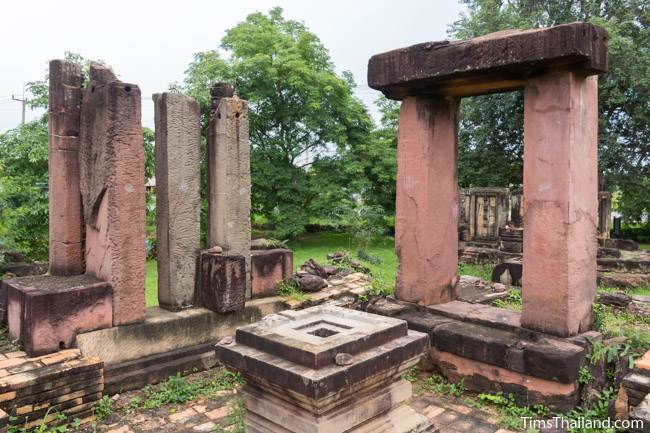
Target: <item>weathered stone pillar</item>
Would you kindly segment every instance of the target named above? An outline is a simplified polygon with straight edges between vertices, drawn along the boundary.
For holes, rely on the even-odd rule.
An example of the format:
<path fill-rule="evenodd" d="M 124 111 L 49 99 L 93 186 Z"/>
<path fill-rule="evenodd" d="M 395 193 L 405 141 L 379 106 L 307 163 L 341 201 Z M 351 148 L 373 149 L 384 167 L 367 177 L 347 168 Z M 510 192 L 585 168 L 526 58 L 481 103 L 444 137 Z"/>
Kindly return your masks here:
<path fill-rule="evenodd" d="M 49 274 L 62 276 L 81 274 L 83 270 L 82 234 L 83 230 L 79 173 L 79 145 L 80 117 L 83 76 L 81 67 L 75 63 L 62 60 L 52 60 L 49 66 L 48 158 L 49 184 Z"/>
<path fill-rule="evenodd" d="M 86 272 L 112 284 L 113 293 L 113 325 L 133 323 L 144 320 L 145 312 L 145 217 L 144 152 L 141 125 L 141 94 L 137 85 L 120 82 L 109 69 L 91 62 L 90 77 L 83 100 L 81 118 L 81 142 L 80 155 L 81 189 L 86 230 Z"/>
<path fill-rule="evenodd" d="M 559 72 L 528 81 L 525 87 L 524 150 L 524 193 L 525 211 L 524 224 L 523 309 L 521 321 L 523 326 L 561 336 L 567 336 L 588 330 L 592 319 L 592 305 L 596 289 L 596 260 L 597 248 L 596 237 L 598 198 L 597 181 L 597 76 L 584 77 L 572 72 Z"/>
<path fill-rule="evenodd" d="M 164 93 L 153 95 L 155 107 L 155 154 L 157 243 L 158 299 L 161 307 L 175 310 L 192 305 L 194 294 L 197 256 L 200 242 L 200 167 L 199 163 L 200 131 L 200 111 L 198 103 L 192 98 L 178 93 Z"/>
<path fill-rule="evenodd" d="M 251 221 L 250 217 L 251 203 L 250 148 L 247 103 L 235 96 L 225 95 L 216 99 L 216 107 L 208 128 L 207 157 L 208 217 L 207 238 L 208 248 L 218 245 L 223 248 L 223 255 L 240 255 L 246 258 L 246 296 L 250 299 L 250 267 Z"/>
<path fill-rule="evenodd" d="M 458 224 L 459 202 L 457 175 L 457 125 L 458 99 L 451 97 L 423 97 L 405 97 L 402 101 L 398 134 L 398 160 L 396 212 L 396 250 L 399 261 L 396 292 L 397 299 L 428 305 L 446 302 L 456 298 L 458 250 Z"/>

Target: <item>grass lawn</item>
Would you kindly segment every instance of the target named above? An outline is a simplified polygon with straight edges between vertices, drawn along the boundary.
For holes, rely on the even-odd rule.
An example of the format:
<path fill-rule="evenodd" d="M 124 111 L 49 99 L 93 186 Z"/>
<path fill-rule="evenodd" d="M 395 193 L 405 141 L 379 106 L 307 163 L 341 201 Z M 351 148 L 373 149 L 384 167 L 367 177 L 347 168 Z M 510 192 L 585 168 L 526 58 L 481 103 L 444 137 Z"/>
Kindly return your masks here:
<path fill-rule="evenodd" d="M 158 306 L 157 289 L 157 263 L 154 259 L 146 262 L 146 279 L 145 283 L 146 303 L 146 307 Z"/>
<path fill-rule="evenodd" d="M 639 249 L 644 250 L 650 250 L 650 244 L 638 244 L 639 248 Z"/>
<path fill-rule="evenodd" d="M 328 263 L 327 254 L 342 250 L 349 251 L 358 260 L 371 269 L 373 276 L 384 285 L 390 288 L 394 287 L 397 267 L 397 259 L 394 249 L 394 240 L 390 237 L 385 237 L 372 244 L 368 249 L 368 253 L 381 259 L 378 265 L 360 260 L 356 257 L 358 248 L 352 236 L 346 233 L 319 232 L 303 235 L 289 242 L 289 246 L 294 252 L 294 270 L 298 269 L 304 262 L 311 258 L 322 264 Z M 157 306 L 157 276 L 156 263 L 154 260 L 147 262 L 146 294 L 147 306 Z M 479 265 L 459 264 L 459 271 L 460 275 L 474 275 L 490 281 L 492 267 Z"/>

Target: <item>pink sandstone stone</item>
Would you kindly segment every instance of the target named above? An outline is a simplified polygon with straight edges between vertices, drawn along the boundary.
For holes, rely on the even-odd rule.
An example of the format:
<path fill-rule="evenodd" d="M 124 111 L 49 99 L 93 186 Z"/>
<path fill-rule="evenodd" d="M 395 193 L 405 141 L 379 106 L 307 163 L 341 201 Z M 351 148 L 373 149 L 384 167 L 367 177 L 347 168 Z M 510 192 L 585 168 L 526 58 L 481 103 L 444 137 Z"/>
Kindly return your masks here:
<path fill-rule="evenodd" d="M 255 250 L 251 251 L 251 276 L 252 298 L 273 295 L 277 293 L 278 286 L 282 281 L 287 280 L 292 276 L 293 270 L 293 251 L 285 249 L 272 249 L 268 250 Z"/>
<path fill-rule="evenodd" d="M 561 336 L 570 336 L 589 329 L 592 319 L 592 305 L 596 289 L 596 258 L 597 196 L 597 77 L 582 77 L 570 72 L 562 72 L 543 76 L 529 81 L 525 88 L 524 153 L 524 171 L 525 229 L 523 263 L 523 309 L 521 321 L 523 326 Z"/>
<path fill-rule="evenodd" d="M 110 283 L 113 288 L 113 324 L 118 325 L 144 321 L 145 309 L 145 295 L 144 291 L 146 254 L 145 243 L 144 153 L 141 126 L 141 93 L 136 85 L 120 82 L 106 67 L 93 63 L 90 69 L 90 78 L 83 101 L 81 119 L 81 144 L 80 155 L 81 189 L 86 230 L 86 272 Z"/>
<path fill-rule="evenodd" d="M 459 202 L 457 178 L 457 125 L 458 99 L 441 97 L 405 97 L 401 106 L 398 136 L 398 152 L 396 237 L 396 250 L 399 260 L 396 293 L 397 299 L 427 305 L 451 301 L 457 297 L 457 262 L 458 236 L 457 231 Z"/>
<path fill-rule="evenodd" d="M 52 60 L 49 66 L 48 157 L 49 187 L 49 272 L 53 275 L 75 275 L 83 272 L 82 233 L 83 229 L 79 177 L 79 141 L 81 98 L 83 76 L 80 65 L 63 60 Z"/>
<path fill-rule="evenodd" d="M 73 346 L 77 333 L 110 327 L 112 323 L 111 285 L 90 275 L 64 276 L 66 277 L 45 275 L 12 279 L 4 282 L 7 286 L 9 310 L 9 333 L 12 338 L 20 339 L 25 350 L 31 356 L 37 356 Z"/>

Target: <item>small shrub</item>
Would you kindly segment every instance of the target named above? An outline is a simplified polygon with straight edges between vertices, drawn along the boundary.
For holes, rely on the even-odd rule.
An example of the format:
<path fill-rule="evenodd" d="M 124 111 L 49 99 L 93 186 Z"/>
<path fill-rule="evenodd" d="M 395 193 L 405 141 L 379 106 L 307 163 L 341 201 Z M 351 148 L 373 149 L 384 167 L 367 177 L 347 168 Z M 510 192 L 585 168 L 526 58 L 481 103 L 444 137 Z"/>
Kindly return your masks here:
<path fill-rule="evenodd" d="M 494 394 L 488 393 L 482 393 L 478 395 L 478 399 L 483 402 L 490 404 L 498 410 L 502 417 L 501 423 L 503 427 L 514 429 L 520 429 L 522 426 L 522 420 L 524 417 L 529 418 L 538 418 L 545 417 L 549 411 L 544 405 L 520 406 L 517 404 L 512 394 L 506 394 L 499 392 Z"/>
<path fill-rule="evenodd" d="M 109 396 L 105 395 L 94 405 L 94 413 L 98 420 L 102 420 L 107 419 L 112 413 L 113 400 Z"/>
<path fill-rule="evenodd" d="M 279 284 L 278 289 L 278 294 L 283 297 L 296 301 L 300 302 L 309 300 L 310 296 L 302 291 L 293 280 L 284 280 Z"/>
<path fill-rule="evenodd" d="M 146 398 L 142 406 L 146 409 L 151 409 L 159 407 L 165 404 L 181 404 L 199 397 L 205 396 L 209 396 L 219 391 L 227 390 L 231 390 L 243 384 L 243 380 L 239 374 L 226 370 L 220 370 L 207 380 L 202 379 L 190 380 L 179 373 L 174 376 L 170 376 L 168 380 L 155 387 L 148 386 L 143 390 Z"/>
<path fill-rule="evenodd" d="M 460 397 L 465 391 L 464 380 L 462 380 L 456 384 L 447 381 L 442 375 L 438 374 L 434 374 L 423 381 L 421 388 L 424 390 L 440 394 L 453 395 L 451 396 Z"/>
<path fill-rule="evenodd" d="M 403 374 L 402 378 L 407 381 L 411 383 L 413 383 L 417 381 L 417 371 L 416 367 L 411 367 Z"/>
<path fill-rule="evenodd" d="M 594 378 L 587 366 L 582 366 L 579 370 L 578 383 L 579 383 L 584 385 L 590 383 Z"/>

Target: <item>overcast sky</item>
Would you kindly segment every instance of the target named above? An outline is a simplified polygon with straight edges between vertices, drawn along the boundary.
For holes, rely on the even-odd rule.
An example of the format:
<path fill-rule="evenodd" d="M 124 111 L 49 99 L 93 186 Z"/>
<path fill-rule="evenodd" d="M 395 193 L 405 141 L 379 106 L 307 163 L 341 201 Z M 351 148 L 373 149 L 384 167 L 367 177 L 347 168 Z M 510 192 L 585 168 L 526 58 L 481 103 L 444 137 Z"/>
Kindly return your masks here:
<path fill-rule="evenodd" d="M 194 53 L 217 48 L 225 30 L 232 27 L 254 11 L 266 11 L 275 6 L 281 6 L 288 18 L 302 20 L 321 40 L 329 50 L 338 71 L 351 70 L 358 85 L 357 93 L 369 106 L 379 94 L 367 87 L 366 73 L 367 61 L 372 54 L 424 41 L 445 39 L 449 24 L 458 18 L 461 8 L 455 0 L 295 0 L 175 1 L 161 0 L 153 2 L 116 0 L 108 2 L 80 1 L 66 1 L 2 0 L 0 4 L 0 86 L 0 133 L 20 123 L 21 103 L 11 101 L 11 94 L 21 97 L 24 82 L 41 79 L 45 76 L 48 60 L 63 57 L 65 51 L 76 52 L 90 59 L 101 59 L 111 66 L 122 80 L 140 85 L 143 97 L 143 125 L 153 127 L 153 105 L 150 95 L 167 89 L 170 83 L 181 80 Z M 27 121 L 40 114 L 27 111 Z"/>

